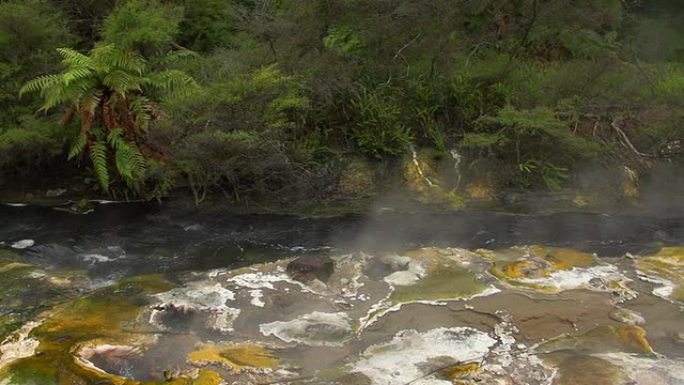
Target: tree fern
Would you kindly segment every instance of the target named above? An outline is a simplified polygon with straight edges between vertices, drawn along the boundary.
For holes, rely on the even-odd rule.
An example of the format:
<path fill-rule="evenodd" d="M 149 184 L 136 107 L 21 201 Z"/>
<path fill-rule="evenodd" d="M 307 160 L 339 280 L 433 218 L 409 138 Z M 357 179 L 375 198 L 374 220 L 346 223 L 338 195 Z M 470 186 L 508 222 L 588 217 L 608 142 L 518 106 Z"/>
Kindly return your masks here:
<path fill-rule="evenodd" d="M 87 56 L 69 48 L 58 48 L 65 70 L 58 74 L 42 76 L 28 82 L 20 89 L 20 95 L 27 93 L 40 93 L 44 103 L 39 110 L 46 111 L 61 105 L 67 105 L 67 112 L 63 123 L 70 124 L 76 120 L 81 127 L 69 154 L 70 160 L 88 150 L 95 175 L 102 189 L 109 192 L 110 176 L 117 175 L 130 188 L 135 189 L 146 165 L 145 159 L 138 144 L 145 145 L 144 134 L 153 120 L 158 116 L 156 103 L 147 96 L 147 91 L 154 90 L 154 95 L 176 92 L 195 84 L 193 79 L 182 71 L 173 70 L 150 73 L 151 66 L 136 52 L 124 50 L 114 45 L 98 45 Z M 145 154 L 155 154 L 150 148 L 145 148 Z M 187 54 L 174 54 L 174 60 Z M 109 174 L 110 166 L 117 174 Z M 102 127 L 94 126 L 97 122 L 101 122 Z"/>

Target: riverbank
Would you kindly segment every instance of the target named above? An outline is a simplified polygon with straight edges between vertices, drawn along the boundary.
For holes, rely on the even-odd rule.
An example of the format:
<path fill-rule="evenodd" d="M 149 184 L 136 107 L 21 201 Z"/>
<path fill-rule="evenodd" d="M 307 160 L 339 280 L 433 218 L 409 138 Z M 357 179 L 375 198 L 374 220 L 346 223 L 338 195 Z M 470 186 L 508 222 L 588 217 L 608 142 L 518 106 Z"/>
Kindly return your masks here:
<path fill-rule="evenodd" d="M 267 213 L 312 216 L 328 216 L 365 213 L 380 210 L 403 212 L 455 212 L 463 210 L 484 210 L 523 214 L 546 214 L 568 212 L 610 213 L 681 213 L 684 209 L 680 202 L 684 191 L 684 178 L 678 163 L 665 161 L 653 162 L 644 167 L 630 166 L 612 161 L 577 165 L 579 170 L 571 175 L 561 188 L 523 188 L 512 183 L 502 174 L 497 174 L 494 165 L 480 165 L 474 169 L 465 166 L 459 154 L 437 159 L 431 151 L 414 151 L 413 155 L 392 163 L 374 162 L 355 157 L 346 159 L 337 175 L 318 190 L 284 190 L 278 194 L 254 194 L 236 195 L 222 190 L 210 191 L 199 201 L 188 186 L 175 188 L 165 195 L 150 200 L 189 210 L 225 210 L 238 213 Z M 75 212 L 90 211 L 93 202 L 110 201 L 144 201 L 136 196 L 112 196 L 90 187 L 78 176 L 45 175 L 13 180 L 0 180 L 0 202 L 35 205 L 60 206 Z M 320 185 L 321 180 L 311 184 Z"/>

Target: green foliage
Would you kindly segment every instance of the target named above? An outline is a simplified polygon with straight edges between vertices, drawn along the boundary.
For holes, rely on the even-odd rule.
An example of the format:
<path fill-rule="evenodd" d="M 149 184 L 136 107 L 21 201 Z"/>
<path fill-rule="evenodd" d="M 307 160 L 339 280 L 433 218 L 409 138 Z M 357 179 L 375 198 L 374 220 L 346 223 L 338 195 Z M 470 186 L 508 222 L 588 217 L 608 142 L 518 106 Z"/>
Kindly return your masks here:
<path fill-rule="evenodd" d="M 654 97 L 669 103 L 680 106 L 684 104 L 684 64 L 671 64 L 661 70 L 653 88 L 653 95 Z"/>
<path fill-rule="evenodd" d="M 40 110 L 47 111 L 61 104 L 70 104 L 77 108 L 81 114 L 92 117 L 99 108 L 112 107 L 128 98 L 134 109 L 132 111 L 140 121 L 148 121 L 153 108 L 140 95 L 144 90 L 171 93 L 179 92 L 194 84 L 193 80 L 181 71 L 173 70 L 158 72 L 150 72 L 146 62 L 142 57 L 113 45 L 105 45 L 94 48 L 88 56 L 67 48 L 58 49 L 65 69 L 62 73 L 41 76 L 26 83 L 20 90 L 20 95 L 39 92 L 45 101 Z"/>
<path fill-rule="evenodd" d="M 364 45 L 359 35 L 352 29 L 348 27 L 342 26 L 340 27 L 335 27 L 331 28 L 323 39 L 323 43 L 326 48 L 336 51 L 341 54 L 357 54 L 362 52 Z"/>
<path fill-rule="evenodd" d="M 209 127 L 218 127 L 225 130 L 241 130 L 263 132 L 268 131 L 275 135 L 285 132 L 295 132 L 301 118 L 301 112 L 308 107 L 309 102 L 304 85 L 299 78 L 283 74 L 275 65 L 252 70 L 248 73 L 228 74 L 211 80 L 202 88 L 167 100 L 166 107 L 173 115 L 175 121 L 183 125 L 205 125 L 209 123 Z"/>
<path fill-rule="evenodd" d="M 171 139 L 174 156 L 173 163 L 181 171 L 193 193 L 197 202 L 203 201 L 208 191 L 230 191 L 229 198 L 240 200 L 243 193 L 264 194 L 280 189 L 287 185 L 296 190 L 304 164 L 318 154 L 299 152 L 295 146 L 289 146 L 289 140 L 304 134 L 300 132 L 303 119 L 303 112 L 309 105 L 306 89 L 299 78 L 283 74 L 276 66 L 267 66 L 245 73 L 215 74 L 205 86 L 167 100 L 165 106 L 170 113 L 163 129 Z"/>
<path fill-rule="evenodd" d="M 123 136 L 124 134 L 122 129 L 118 128 L 109 132 L 107 136 L 107 143 L 114 154 L 114 162 L 118 173 L 129 186 L 134 186 L 138 179 L 138 175 L 145 167 L 145 160 L 137 146 L 126 141 Z"/>
<path fill-rule="evenodd" d="M 46 60 L 50 58 L 50 54 L 55 47 L 73 42 L 72 38 L 67 29 L 64 21 L 65 17 L 46 0 L 12 0 L 0 2 L 0 62 L 18 64 L 36 67 L 49 64 Z M 36 63 L 32 63 L 32 61 L 40 60 Z M 25 71 L 31 67 L 21 69 Z"/>
<path fill-rule="evenodd" d="M 106 43 L 113 44 L 122 48 L 158 52 L 168 46 L 178 32 L 178 26 L 183 15 L 183 8 L 156 0 L 125 0 L 120 3 L 105 20 L 102 34 Z"/>
<path fill-rule="evenodd" d="M 545 108 L 539 108 L 531 110 L 518 110 L 508 105 L 494 116 L 486 115 L 477 120 L 479 132 L 465 134 L 461 146 L 472 151 L 487 150 L 499 157 L 512 156 L 520 174 L 519 182 L 525 187 L 530 187 L 533 183 L 531 176 L 538 178 L 549 188 L 559 188 L 562 181 L 567 178 L 567 171 L 574 160 L 596 154 L 601 149 L 598 144 L 574 135 L 570 130 L 568 124 L 560 120 L 552 110 Z M 557 151 L 560 147 L 564 151 Z"/>
<path fill-rule="evenodd" d="M 499 131 L 499 132 L 486 133 L 482 132 L 473 132 L 465 134 L 460 143 L 463 148 L 473 149 L 492 148 L 500 145 L 506 143 L 509 139 L 505 136 L 504 132 Z"/>
<path fill-rule="evenodd" d="M 652 17 L 644 17 L 634 20 L 635 25 L 630 34 L 630 45 L 629 50 L 641 59 L 650 62 L 660 62 L 664 61 L 668 62 L 677 61 L 682 62 L 684 59 L 684 28 L 681 27 L 682 23 L 682 13 L 674 11 L 656 18 Z"/>
<path fill-rule="evenodd" d="M 62 154 L 68 139 L 68 131 L 55 129 L 54 124 L 31 116 L 25 116 L 14 126 L 0 131 L 0 173 L 17 174 L 26 175 L 42 169 L 48 168 L 55 159 Z"/>
<path fill-rule="evenodd" d="M 80 42 L 79 47 L 86 48 L 91 46 L 93 42 L 99 39 L 101 33 L 103 21 L 112 10 L 121 1 L 117 0 L 90 0 L 86 1 L 82 0 L 50 0 L 54 4 L 60 9 L 64 16 L 63 21 L 68 23 L 69 30 L 79 37 Z M 65 46 L 64 44 L 59 46 Z"/>
<path fill-rule="evenodd" d="M 484 126 L 490 126 L 503 127 L 510 130 L 516 135 L 520 136 L 541 134 L 557 137 L 567 135 L 563 122 L 559 121 L 552 110 L 544 108 L 540 108 L 533 110 L 518 111 L 509 105 L 500 110 L 496 116 L 484 116 L 479 121 Z"/>
<path fill-rule="evenodd" d="M 283 75 L 274 64 L 257 70 L 248 77 L 239 78 L 233 85 L 237 94 L 250 99 L 264 95 L 273 95 L 272 99 L 265 104 L 263 112 L 263 118 L 267 126 L 272 129 L 294 128 L 295 123 L 294 120 L 296 111 L 307 108 L 309 100 L 304 94 L 304 90 L 302 85 L 295 77 Z"/>
<path fill-rule="evenodd" d="M 410 129 L 401 118 L 401 107 L 390 96 L 385 88 L 371 89 L 363 87 L 352 102 L 353 107 L 358 114 L 358 121 L 352 131 L 352 136 L 363 154 L 380 159 L 387 156 L 396 156 L 405 152 L 414 140 L 414 136 Z"/>
<path fill-rule="evenodd" d="M 18 95 L 19 89 L 25 81 L 40 74 L 53 69 L 57 63 L 56 47 L 72 44 L 74 40 L 67 28 L 63 14 L 46 0 L 23 0 L 19 1 L 0 1 L 0 132 L 15 127 L 29 115 L 33 114 L 35 101 L 31 99 L 19 100 Z"/>
<path fill-rule="evenodd" d="M 16 175 L 61 165 L 53 159 L 65 154 L 93 174 L 92 182 L 114 194 L 159 198 L 185 180 L 200 201 L 209 190 L 243 200 L 246 193 L 282 195 L 282 191 L 322 190 L 330 175 L 343 168 L 341 154 L 359 153 L 378 160 L 401 156 L 410 146 L 431 148 L 440 157 L 460 146 L 466 160 L 492 162 L 504 181 L 530 188 L 558 188 L 572 173 L 579 158 L 610 155 L 609 161 L 637 156 L 623 144 L 627 135 L 639 150 L 655 157 L 674 156 L 671 143 L 678 138 L 684 97 L 684 10 L 679 1 L 565 0 L 433 0 L 429 1 L 395 0 L 356 1 L 258 0 L 0 0 L 0 173 Z M 64 126 L 57 125 L 61 113 Z"/>
<path fill-rule="evenodd" d="M 107 164 L 107 146 L 100 140 L 99 140 L 90 145 L 90 158 L 92 162 L 95 175 L 103 191 L 109 191 L 109 172 Z"/>
<path fill-rule="evenodd" d="M 70 160 L 77 157 L 84 152 L 87 144 L 87 136 L 84 132 L 80 132 L 76 137 L 72 145 L 68 155 L 68 160 Z"/>
<path fill-rule="evenodd" d="M 529 160 L 518 164 L 518 168 L 521 173 L 521 176 L 519 180 L 521 187 L 528 188 L 533 185 L 535 177 L 540 177 L 543 182 L 548 188 L 556 190 L 561 188 L 564 181 L 568 179 L 568 168 L 557 166 L 549 162 L 542 162 L 535 160 Z"/>
<path fill-rule="evenodd" d="M 326 139 L 323 134 L 315 132 L 300 139 L 296 142 L 294 151 L 301 157 L 303 162 L 307 165 L 314 166 L 314 167 L 327 165 L 329 161 L 337 158 L 337 155 L 333 148 L 328 145 Z"/>
<path fill-rule="evenodd" d="M 403 97 L 399 104 L 410 107 L 403 109 L 404 119 L 408 121 L 408 125 L 412 128 L 416 136 L 416 140 L 419 144 L 430 146 L 436 148 L 441 155 L 447 154 L 447 148 L 448 134 L 446 128 L 441 120 L 444 116 L 445 104 L 444 95 L 438 82 L 433 79 L 427 79 L 423 77 L 407 79 L 404 88 Z"/>
<path fill-rule="evenodd" d="M 144 173 L 140 178 L 139 196 L 145 199 L 150 200 L 154 199 L 159 200 L 166 197 L 178 186 L 178 181 L 182 178 L 178 169 L 170 167 L 167 162 L 153 159 L 146 159 L 145 164 Z M 124 189 L 123 194 L 128 193 Z"/>
<path fill-rule="evenodd" d="M 617 32 L 612 32 L 608 33 L 603 36 L 592 30 L 588 29 L 583 29 L 579 30 L 561 30 L 559 38 L 565 48 L 569 51 L 571 56 L 575 58 L 590 59 L 596 59 L 614 52 L 619 48 L 616 42 Z"/>
<path fill-rule="evenodd" d="M 569 6 L 566 0 L 552 0 L 547 2 L 536 3 L 536 16 L 532 25 L 528 26 L 524 33 L 528 52 L 534 56 L 556 60 L 574 58 L 597 58 L 613 51 L 616 47 L 617 31 L 623 18 L 623 5 L 621 0 L 580 1 L 573 6 Z"/>
<path fill-rule="evenodd" d="M 253 197 L 262 194 L 273 194 L 286 189 L 290 190 L 302 188 L 299 184 L 303 176 L 297 168 L 297 164 L 291 161 L 292 154 L 288 154 L 286 149 L 276 141 L 262 136 L 254 132 L 224 132 L 216 130 L 207 130 L 185 138 L 176 149 L 176 159 L 175 163 L 187 178 L 189 186 L 195 198 L 196 203 L 201 203 L 210 190 L 223 190 L 229 198 L 239 201 L 244 199 L 243 194 L 250 193 Z"/>
<path fill-rule="evenodd" d="M 106 192 L 110 192 L 112 169 L 115 169 L 129 191 L 141 193 L 141 183 L 146 167 L 146 161 L 139 149 L 135 144 L 127 142 L 123 136 L 123 130 L 119 127 L 106 134 L 104 130 L 98 127 L 93 129 L 93 143 L 87 144 L 87 136 L 83 133 L 79 134 L 73 144 L 69 154 L 69 159 L 80 157 L 86 150 L 86 146 L 89 150 L 88 154 L 93 168 L 94 175 L 101 189 Z"/>
<path fill-rule="evenodd" d="M 509 65 L 512 59 L 509 55 L 493 53 L 488 49 L 477 57 L 465 57 L 464 62 L 464 67 L 457 70 L 453 76 L 449 85 L 448 93 L 458 107 L 461 116 L 467 122 L 471 122 L 483 115 L 492 113 L 498 108 L 503 106 L 509 101 L 512 92 L 509 83 L 505 82 L 505 77 L 510 71 Z"/>
<path fill-rule="evenodd" d="M 69 153 L 69 160 L 87 151 L 98 183 L 103 191 L 110 192 L 111 173 L 108 158 L 113 158 L 113 168 L 129 190 L 139 193 L 145 162 L 139 146 L 150 123 L 156 116 L 158 108 L 145 94 L 155 95 L 155 93 L 176 94 L 194 85 L 193 79 L 179 70 L 168 70 L 157 72 L 149 71 L 148 63 L 140 56 L 130 51 L 123 50 L 113 45 L 95 47 L 88 56 L 64 47 L 58 50 L 63 59 L 62 63 L 65 68 L 61 73 L 42 76 L 28 82 L 22 88 L 20 93 L 40 93 L 44 101 L 41 110 L 47 111 L 64 104 L 68 108 L 64 123 L 69 126 L 77 116 L 80 128 Z"/>
<path fill-rule="evenodd" d="M 237 1 L 231 0 L 189 0 L 184 2 L 185 14 L 179 26 L 178 39 L 179 43 L 193 50 L 207 52 L 220 47 L 231 47 L 237 43 L 238 21 L 239 10 Z"/>

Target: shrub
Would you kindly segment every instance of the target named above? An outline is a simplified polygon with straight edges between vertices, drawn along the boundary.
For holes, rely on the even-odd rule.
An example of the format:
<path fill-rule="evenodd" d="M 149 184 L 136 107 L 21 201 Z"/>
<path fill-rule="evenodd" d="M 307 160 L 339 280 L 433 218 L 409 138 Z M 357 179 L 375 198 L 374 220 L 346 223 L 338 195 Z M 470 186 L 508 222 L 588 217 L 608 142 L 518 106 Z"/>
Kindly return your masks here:
<path fill-rule="evenodd" d="M 380 159 L 389 156 L 396 156 L 405 152 L 414 140 L 414 135 L 402 117 L 402 107 L 393 99 L 391 94 L 392 90 L 388 88 L 371 89 L 363 87 L 352 101 L 352 105 L 357 116 L 355 127 L 351 130 L 352 136 L 361 152 L 369 156 Z"/>
<path fill-rule="evenodd" d="M 64 154 L 69 136 L 68 130 L 58 128 L 52 123 L 29 116 L 24 116 L 18 125 L 0 132 L 0 171 L 23 175 L 27 175 L 39 169 L 47 167 L 58 156 Z"/>
<path fill-rule="evenodd" d="M 570 131 L 566 123 L 558 119 L 554 112 L 547 108 L 538 108 L 531 110 L 519 110 L 507 105 L 495 115 L 484 116 L 477 121 L 478 131 L 466 134 L 461 143 L 461 147 L 476 152 L 486 150 L 499 158 L 512 161 L 518 171 L 519 183 L 525 187 L 530 187 L 535 181 L 541 181 L 549 188 L 558 188 L 562 180 L 566 178 L 568 169 L 576 159 L 596 154 L 601 148 L 598 144 L 574 135 Z"/>
<path fill-rule="evenodd" d="M 170 143 L 173 156 L 172 163 L 185 177 L 197 203 L 202 202 L 210 191 L 223 191 L 230 199 L 241 200 L 247 192 L 257 196 L 275 196 L 285 188 L 295 191 L 302 186 L 301 182 L 308 171 L 306 167 L 308 159 L 300 159 L 297 147 L 291 143 L 297 138 L 301 144 L 305 134 L 301 132 L 302 118 L 308 106 L 306 91 L 300 79 L 284 74 L 275 66 L 268 66 L 245 73 L 219 74 L 201 88 L 169 100 L 165 103 L 166 109 L 171 112 L 162 130 L 168 133 L 166 140 Z M 308 154 L 314 156 L 314 150 Z"/>

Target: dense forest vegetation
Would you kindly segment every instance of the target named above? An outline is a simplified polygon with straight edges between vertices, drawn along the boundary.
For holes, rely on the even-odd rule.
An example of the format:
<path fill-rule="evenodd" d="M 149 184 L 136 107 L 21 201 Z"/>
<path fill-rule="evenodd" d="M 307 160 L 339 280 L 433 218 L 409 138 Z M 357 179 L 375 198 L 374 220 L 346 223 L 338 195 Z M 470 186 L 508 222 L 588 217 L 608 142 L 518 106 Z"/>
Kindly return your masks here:
<path fill-rule="evenodd" d="M 588 160 L 627 165 L 635 169 L 663 160 L 678 161 L 684 129 L 684 6 L 679 0 L 215 0 L 0 0 L 0 183 L 6 185 L 45 177 L 71 179 L 103 194 L 119 197 L 161 198 L 178 189 L 191 192 L 198 203 L 211 193 L 233 200 L 292 197 L 325 198 L 357 161 L 390 170 L 415 149 L 427 150 L 435 160 L 458 154 L 469 172 L 489 176 L 497 185 L 531 189 L 560 188 Z"/>

